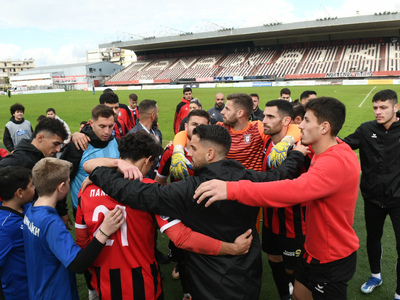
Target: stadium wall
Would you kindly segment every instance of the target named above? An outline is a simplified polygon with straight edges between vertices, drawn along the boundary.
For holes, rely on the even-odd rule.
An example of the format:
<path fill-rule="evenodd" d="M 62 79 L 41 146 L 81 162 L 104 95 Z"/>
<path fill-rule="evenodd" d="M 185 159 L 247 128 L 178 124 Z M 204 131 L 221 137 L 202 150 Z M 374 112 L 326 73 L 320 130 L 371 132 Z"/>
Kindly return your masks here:
<path fill-rule="evenodd" d="M 114 90 L 144 90 L 167 89 L 183 89 L 184 87 L 199 88 L 213 88 L 236 87 L 273 87 L 308 86 L 333 85 L 400 85 L 400 79 L 345 79 L 343 80 L 339 79 L 331 80 L 328 79 L 324 80 L 304 80 L 259 82 L 225 82 L 203 83 L 174 84 L 157 84 L 136 86 L 116 86 L 98 87 L 94 89 L 97 91 L 102 91 L 107 88 L 110 88 Z"/>

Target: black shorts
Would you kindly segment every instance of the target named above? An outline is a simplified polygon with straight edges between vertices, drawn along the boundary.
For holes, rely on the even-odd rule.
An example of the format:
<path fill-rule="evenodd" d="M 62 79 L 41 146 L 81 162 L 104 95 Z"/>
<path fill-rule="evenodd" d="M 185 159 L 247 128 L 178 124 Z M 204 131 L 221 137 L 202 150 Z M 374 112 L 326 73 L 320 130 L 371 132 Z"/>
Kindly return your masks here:
<path fill-rule="evenodd" d="M 347 283 L 354 275 L 356 268 L 356 263 L 357 255 L 355 251 L 348 257 L 328 263 L 320 264 L 307 263 L 306 259 L 301 258 L 299 263 L 296 267 L 294 274 L 295 279 L 309 289 L 312 293 L 314 300 L 322 299 L 326 300 L 333 299 L 338 300 L 347 299 Z"/>
<path fill-rule="evenodd" d="M 283 236 L 278 235 L 274 233 L 269 229 L 263 226 L 263 241 L 262 248 L 265 253 L 272 255 L 282 255 L 285 268 L 290 270 L 294 270 L 295 266 L 303 251 L 305 238 L 304 236 L 296 238 L 290 238 Z"/>

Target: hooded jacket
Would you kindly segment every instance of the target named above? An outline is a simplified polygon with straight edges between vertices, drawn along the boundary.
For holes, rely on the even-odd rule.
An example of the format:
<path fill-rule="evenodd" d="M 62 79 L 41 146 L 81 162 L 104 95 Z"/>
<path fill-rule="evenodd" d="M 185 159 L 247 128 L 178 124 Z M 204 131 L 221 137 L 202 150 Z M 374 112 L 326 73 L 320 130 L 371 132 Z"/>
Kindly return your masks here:
<path fill-rule="evenodd" d="M 38 161 L 45 157 L 44 156 L 43 153 L 37 149 L 33 144 L 32 146 L 31 140 L 23 139 L 17 146 L 12 154 L 10 154 L 3 158 L 0 162 L 0 169 L 9 166 L 20 166 L 25 167 L 31 170 Z M 67 215 L 68 211 L 66 200 L 62 201 L 59 201 L 56 208 L 59 215 L 62 216 Z M 36 192 L 34 199 L 38 198 Z"/>
<path fill-rule="evenodd" d="M 0 162 L 0 168 L 8 166 L 22 166 L 27 168 L 32 169 L 37 162 L 44 157 L 43 153 L 36 148 L 36 147 L 32 145 L 30 140 L 23 139 L 17 146 L 12 154 L 10 154 L 2 159 Z"/>
<path fill-rule="evenodd" d="M 260 243 L 255 225 L 259 208 L 246 206 L 234 201 L 224 201 L 215 203 L 207 209 L 203 203 L 199 205 L 193 198 L 195 190 L 202 182 L 213 179 L 218 179 L 236 181 L 243 179 L 248 179 L 254 181 L 268 181 L 282 179 L 298 175 L 302 167 L 303 155 L 294 150 L 281 167 L 267 172 L 258 172 L 244 169 L 243 165 L 234 160 L 223 160 L 209 164 L 195 172 L 195 176 L 191 176 L 165 186 L 160 186 L 156 184 L 146 184 L 137 180 L 131 181 L 124 179 L 122 174 L 117 171 L 102 167 L 96 168 L 90 176 L 91 180 L 107 194 L 116 200 L 133 208 L 181 219 L 183 223 L 193 230 L 223 241 L 232 242 L 247 230 L 252 229 L 254 234 L 252 244 L 248 253 L 240 256 L 218 256 L 214 257 L 190 252 L 185 252 L 185 261 L 187 269 L 187 275 L 193 299 L 231 299 L 259 299 L 262 269 Z"/>

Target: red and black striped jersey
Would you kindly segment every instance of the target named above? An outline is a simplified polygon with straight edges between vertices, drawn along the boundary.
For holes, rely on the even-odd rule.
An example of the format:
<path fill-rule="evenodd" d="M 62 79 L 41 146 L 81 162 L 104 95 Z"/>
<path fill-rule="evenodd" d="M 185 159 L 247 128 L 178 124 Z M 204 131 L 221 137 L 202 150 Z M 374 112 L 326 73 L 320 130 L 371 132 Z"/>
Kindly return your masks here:
<path fill-rule="evenodd" d="M 160 274 L 154 251 L 155 243 L 154 236 L 156 227 L 153 215 L 118 203 L 107 195 L 98 187 L 90 184 L 80 196 L 76 218 L 77 238 L 78 242 L 79 229 L 86 229 L 92 240 L 104 219 L 104 214 L 118 206 L 123 210 L 126 220 L 119 230 L 108 239 L 105 246 L 93 264 L 93 270 L 92 285 L 99 293 L 101 299 L 156 299 L 161 295 L 162 291 Z M 144 179 L 143 182 L 155 182 Z"/>
<path fill-rule="evenodd" d="M 131 111 L 126 104 L 120 103 L 119 106 L 119 118 L 121 118 L 123 120 L 127 127 L 127 131 L 131 130 L 135 125 L 135 124 Z"/>
<path fill-rule="evenodd" d="M 113 135 L 115 135 L 115 137 L 119 138 L 119 139 L 127 134 L 128 132 L 129 131 L 127 126 L 123 119 L 122 120 L 119 116 L 116 122 L 115 120 L 115 127 L 114 125 Z"/>
<path fill-rule="evenodd" d="M 282 208 L 274 208 L 272 207 L 264 208 L 264 217 L 263 221 L 264 227 L 269 228 L 273 233 L 290 238 L 300 237 L 305 235 L 305 203 L 301 203 L 303 204 L 299 204 Z M 267 162 L 267 158 L 271 151 L 274 145 L 270 136 L 265 140 L 263 152 L 263 171 L 266 171 L 268 169 Z"/>
<path fill-rule="evenodd" d="M 173 126 L 174 132 L 174 134 L 177 134 L 179 131 L 180 124 L 183 118 L 184 119 L 189 113 L 189 107 L 190 101 L 189 101 L 184 98 L 182 98 L 181 102 L 178 104 L 176 109 Z"/>
<path fill-rule="evenodd" d="M 219 122 L 216 124 L 223 126 L 228 129 L 232 139 L 232 142 L 230 150 L 227 156 L 227 159 L 234 159 L 238 161 L 243 164 L 246 169 L 252 169 L 258 171 L 262 171 L 262 165 L 263 149 L 264 141 L 267 137 L 264 133 L 263 125 L 261 121 L 250 121 L 244 130 L 238 131 L 234 131 L 231 126 L 224 125 L 223 123 Z"/>
<path fill-rule="evenodd" d="M 128 105 L 128 107 L 130 111 L 132 116 L 133 126 L 132 128 L 136 126 L 137 122 L 138 118 L 139 120 L 139 116 L 138 107 L 134 108 L 136 109 L 131 109 Z"/>
<path fill-rule="evenodd" d="M 173 153 L 174 146 L 172 145 L 168 147 L 167 147 L 164 152 L 161 158 L 157 174 L 160 178 L 167 178 L 170 174 L 170 170 L 171 160 Z M 185 147 L 184 149 L 186 158 L 190 161 L 191 161 L 191 157 L 187 156 L 188 151 Z M 194 171 L 188 168 L 188 171 L 190 176 L 194 176 Z M 177 181 L 176 179 L 171 177 L 169 182 L 173 182 Z"/>

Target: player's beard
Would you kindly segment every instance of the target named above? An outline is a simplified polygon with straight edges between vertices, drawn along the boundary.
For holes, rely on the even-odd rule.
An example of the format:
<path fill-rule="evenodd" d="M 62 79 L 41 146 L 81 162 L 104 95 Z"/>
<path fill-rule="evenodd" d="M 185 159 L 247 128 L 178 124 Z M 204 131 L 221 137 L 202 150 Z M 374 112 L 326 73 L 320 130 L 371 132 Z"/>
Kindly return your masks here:
<path fill-rule="evenodd" d="M 271 137 L 275 135 L 280 133 L 282 130 L 282 128 L 272 128 L 268 126 L 268 127 L 264 125 L 264 134 L 266 135 L 270 135 Z"/>
<path fill-rule="evenodd" d="M 198 170 L 202 168 L 207 165 L 207 163 L 205 159 L 203 160 L 200 159 L 200 160 L 197 159 L 195 160 L 194 161 L 192 156 L 192 169 L 193 171 Z"/>
<path fill-rule="evenodd" d="M 233 127 L 238 123 L 238 120 L 237 119 L 231 120 L 225 119 L 223 122 L 223 124 L 228 126 Z"/>

